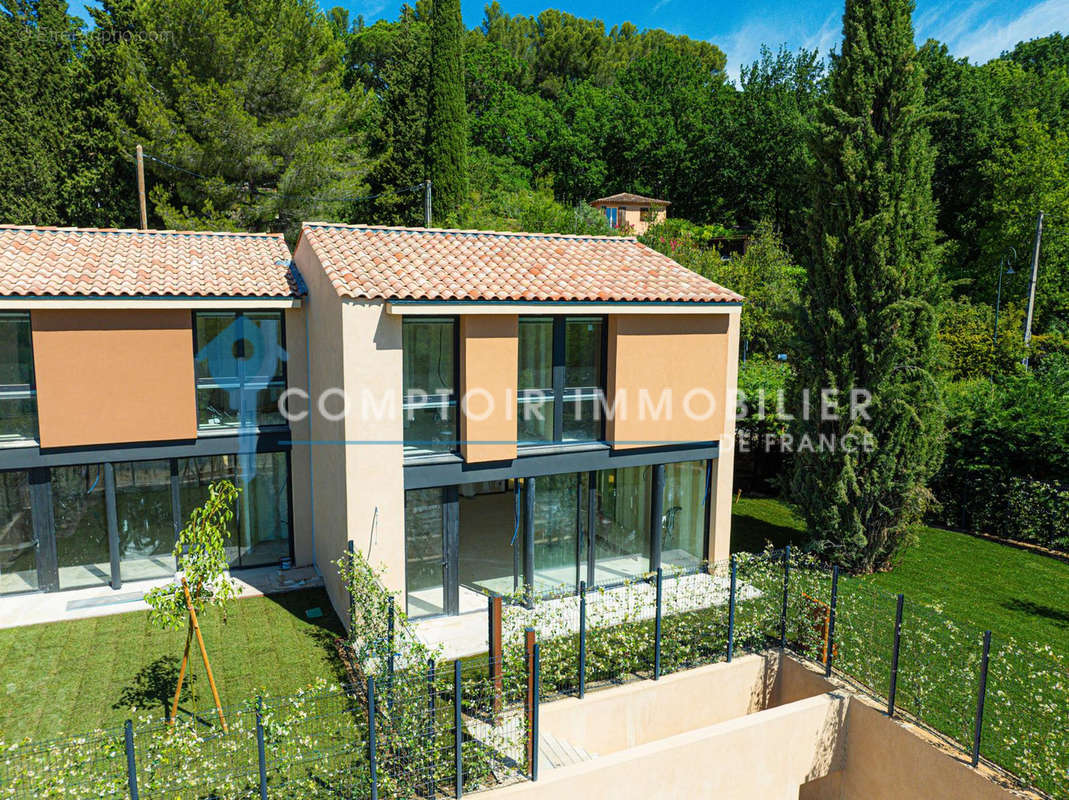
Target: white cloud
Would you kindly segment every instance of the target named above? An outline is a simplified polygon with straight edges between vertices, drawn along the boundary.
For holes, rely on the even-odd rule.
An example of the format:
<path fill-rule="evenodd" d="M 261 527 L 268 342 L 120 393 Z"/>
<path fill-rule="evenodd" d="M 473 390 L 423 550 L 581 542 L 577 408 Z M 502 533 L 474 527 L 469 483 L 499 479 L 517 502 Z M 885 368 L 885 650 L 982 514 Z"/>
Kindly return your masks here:
<path fill-rule="evenodd" d="M 1017 43 L 1066 29 L 1069 24 L 1069 0 L 1044 0 L 1024 9 L 1015 16 L 990 17 L 977 25 L 978 17 L 984 12 L 991 10 L 992 0 L 979 0 L 958 13 L 948 16 L 934 8 L 918 15 L 916 27 L 919 39 L 936 38 L 946 43 L 955 56 L 966 57 L 979 64 L 999 56 L 1004 51 L 1011 50 Z"/>

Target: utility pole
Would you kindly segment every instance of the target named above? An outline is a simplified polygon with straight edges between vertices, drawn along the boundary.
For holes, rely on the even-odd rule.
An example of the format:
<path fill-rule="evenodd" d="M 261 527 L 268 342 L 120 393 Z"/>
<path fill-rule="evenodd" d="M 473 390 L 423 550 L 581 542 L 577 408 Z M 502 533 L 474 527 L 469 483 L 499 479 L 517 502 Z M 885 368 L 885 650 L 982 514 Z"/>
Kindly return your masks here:
<path fill-rule="evenodd" d="M 424 189 L 424 227 L 428 228 L 432 227 L 432 180 L 426 179 Z"/>
<path fill-rule="evenodd" d="M 1030 343 L 1034 311 L 1036 286 L 1037 282 L 1044 213 L 1040 211 L 1037 218 L 1037 223 L 1032 261 L 1031 275 L 1029 287 L 1028 302 L 1024 334 L 1024 343 L 1026 350 L 1021 364 L 1027 367 L 1030 363 L 1027 349 Z"/>
<path fill-rule="evenodd" d="M 136 148 L 137 177 L 140 209 L 140 226 L 142 230 L 147 229 L 147 213 L 145 189 L 143 150 L 142 145 L 138 144 Z"/>

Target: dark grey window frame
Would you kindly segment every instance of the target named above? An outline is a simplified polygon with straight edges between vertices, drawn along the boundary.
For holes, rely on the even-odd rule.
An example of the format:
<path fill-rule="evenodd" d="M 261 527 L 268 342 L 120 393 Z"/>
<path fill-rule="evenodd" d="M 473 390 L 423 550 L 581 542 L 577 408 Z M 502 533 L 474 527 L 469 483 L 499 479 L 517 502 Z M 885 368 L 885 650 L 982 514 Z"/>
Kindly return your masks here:
<path fill-rule="evenodd" d="M 406 323 L 415 323 L 424 322 L 430 319 L 449 319 L 453 324 L 452 346 L 453 350 L 453 384 L 452 399 L 444 404 L 429 397 L 415 405 L 410 405 L 406 390 L 402 386 L 402 415 L 406 415 L 411 410 L 446 407 L 453 409 L 453 437 L 449 453 L 459 452 L 460 400 L 459 396 L 460 384 L 460 317 L 456 315 L 443 314 L 425 317 L 421 315 L 402 317 L 402 343 L 403 341 L 403 328 Z M 402 441 L 404 459 L 441 456 L 441 452 L 424 450 L 409 446 Z M 406 355 L 402 351 L 402 361 Z"/>
<path fill-rule="evenodd" d="M 184 522 L 180 498 L 179 459 L 216 455 L 234 455 L 243 451 L 236 434 L 228 436 L 209 437 L 190 444 L 153 446 L 126 446 L 106 448 L 74 448 L 42 455 L 38 448 L 15 448 L 5 451 L 0 448 L 0 471 L 27 471 L 29 475 L 32 523 L 37 544 L 36 557 L 38 588 L 25 593 L 59 591 L 58 561 L 51 476 L 51 467 L 100 464 L 103 468 L 110 563 L 110 587 L 116 589 L 121 588 L 118 526 L 114 471 L 114 464 L 141 461 L 166 460 L 170 462 L 172 515 L 176 538 Z M 292 456 L 288 431 L 269 436 L 258 436 L 252 453 L 285 453 L 287 475 L 287 523 L 289 531 L 289 559 L 294 560 Z M 242 570 L 243 565 L 234 565 L 231 570 Z M 19 464 L 23 459 L 32 463 Z"/>
<path fill-rule="evenodd" d="M 202 426 L 199 421 L 200 413 L 199 399 L 196 400 L 197 428 L 198 432 L 228 431 L 255 428 L 271 429 L 288 428 L 288 422 L 266 425 L 260 425 L 258 418 L 255 426 L 244 425 L 242 421 L 249 418 L 246 414 L 245 404 L 249 398 L 249 391 L 266 389 L 279 385 L 284 392 L 288 386 L 288 359 L 281 360 L 282 374 L 280 379 L 256 380 L 248 382 L 244 373 L 244 334 L 238 343 L 240 352 L 237 356 L 239 373 L 235 387 L 239 392 L 238 425 Z M 287 340 L 286 317 L 284 310 L 272 309 L 252 309 L 221 308 L 208 310 L 191 312 L 194 365 L 201 346 L 197 332 L 197 315 L 210 316 L 234 314 L 236 319 L 241 319 L 247 314 L 278 313 L 280 323 L 280 346 L 284 352 Z M 211 378 L 194 378 L 194 393 L 203 388 L 213 388 L 226 389 L 227 385 Z"/>
<path fill-rule="evenodd" d="M 595 408 L 600 409 L 605 390 L 607 374 L 608 317 L 599 314 L 537 315 L 523 314 L 519 319 L 551 319 L 553 324 L 552 341 L 552 365 L 553 441 L 520 443 L 521 449 L 544 447 L 548 445 L 584 446 L 594 442 L 603 442 L 605 433 L 605 419 L 599 418 L 600 427 L 597 438 L 590 440 L 564 441 L 563 432 L 565 401 L 575 403 L 576 399 L 584 396 L 565 386 L 566 366 L 566 333 L 568 320 L 584 317 L 595 317 L 601 320 L 599 385 L 595 393 Z M 536 392 L 541 390 L 524 390 L 518 388 L 516 404 L 517 422 L 523 412 L 522 398 L 525 391 Z"/>
<path fill-rule="evenodd" d="M 653 471 L 650 487 L 650 515 L 647 527 L 650 544 L 649 572 L 653 573 L 662 565 L 661 536 L 653 536 L 662 524 L 665 464 L 687 461 L 704 461 L 705 473 L 703 552 L 709 553 L 711 528 L 708 504 L 712 502 L 712 475 L 718 455 L 718 444 L 714 442 L 695 446 L 660 448 L 638 452 L 626 451 L 614 457 L 605 447 L 584 453 L 521 458 L 509 465 L 479 470 L 441 472 L 442 465 L 413 466 L 405 468 L 405 489 L 438 488 L 443 492 L 443 564 L 444 616 L 457 615 L 459 602 L 459 524 L 458 487 L 464 483 L 508 479 L 516 479 L 514 522 L 520 529 L 513 547 L 515 589 L 522 585 L 528 603 L 534 603 L 534 507 L 539 477 L 557 474 L 577 473 L 580 482 L 577 521 L 583 534 L 577 538 L 576 567 L 576 586 L 584 577 L 588 586 L 595 586 L 596 545 L 593 539 L 594 491 L 596 473 L 603 470 L 633 466 L 651 466 Z M 428 482 L 436 474 L 461 479 L 439 484 Z M 610 588 L 627 582 L 603 584 L 602 588 Z M 585 478 L 586 490 L 581 489 Z"/>
<path fill-rule="evenodd" d="M 0 318 L 24 317 L 30 327 L 30 384 L 0 384 L 0 401 L 7 400 L 20 400 L 29 399 L 33 400 L 34 425 L 35 435 L 27 437 L 19 436 L 11 436 L 0 430 L 0 442 L 23 442 L 36 441 L 39 437 L 39 422 L 38 418 L 35 365 L 33 354 L 33 342 L 32 319 L 29 311 L 0 311 Z"/>

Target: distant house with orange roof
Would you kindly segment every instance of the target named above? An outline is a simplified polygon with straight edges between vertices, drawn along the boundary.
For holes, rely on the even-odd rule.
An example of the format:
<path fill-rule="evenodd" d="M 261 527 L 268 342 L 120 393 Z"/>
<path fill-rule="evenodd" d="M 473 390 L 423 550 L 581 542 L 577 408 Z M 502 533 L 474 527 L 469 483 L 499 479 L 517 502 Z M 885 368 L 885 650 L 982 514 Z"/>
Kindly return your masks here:
<path fill-rule="evenodd" d="M 628 229 L 636 235 L 643 235 L 650 226 L 665 220 L 669 201 L 653 198 L 631 193 L 619 193 L 598 199 L 590 203 L 593 207 L 603 209 L 611 227 Z"/>

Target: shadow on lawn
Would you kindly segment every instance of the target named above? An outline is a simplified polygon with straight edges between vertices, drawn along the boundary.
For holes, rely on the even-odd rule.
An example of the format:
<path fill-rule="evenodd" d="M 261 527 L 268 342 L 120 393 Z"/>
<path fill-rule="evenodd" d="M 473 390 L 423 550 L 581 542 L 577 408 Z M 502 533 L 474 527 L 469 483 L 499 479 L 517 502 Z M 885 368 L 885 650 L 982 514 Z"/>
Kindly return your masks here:
<path fill-rule="evenodd" d="M 139 670 L 134 677 L 131 684 L 122 688 L 118 699 L 111 708 L 119 710 L 134 708 L 155 714 L 157 706 L 165 718 L 169 716 L 179 672 L 180 660 L 177 656 L 170 655 L 159 657 Z M 180 701 L 188 701 L 192 696 L 192 685 L 197 678 L 187 670 Z"/>
<path fill-rule="evenodd" d="M 340 620 L 335 613 L 325 590 L 321 588 L 300 589 L 280 594 L 267 595 L 265 599 L 269 600 L 299 619 L 304 625 L 300 627 L 300 633 L 305 636 L 318 648 L 322 650 L 333 674 L 324 677 L 339 683 L 345 683 L 348 679 L 343 665 L 339 657 L 335 643 L 336 639 L 344 636 L 344 629 Z M 306 612 L 318 608 L 321 612 L 321 616 L 309 618 Z"/>
<path fill-rule="evenodd" d="M 1069 611 L 1063 610 L 1029 601 L 1015 598 L 1002 603 L 1002 606 L 1012 611 L 1033 616 L 1038 616 L 1051 620 L 1058 628 L 1069 628 Z"/>

